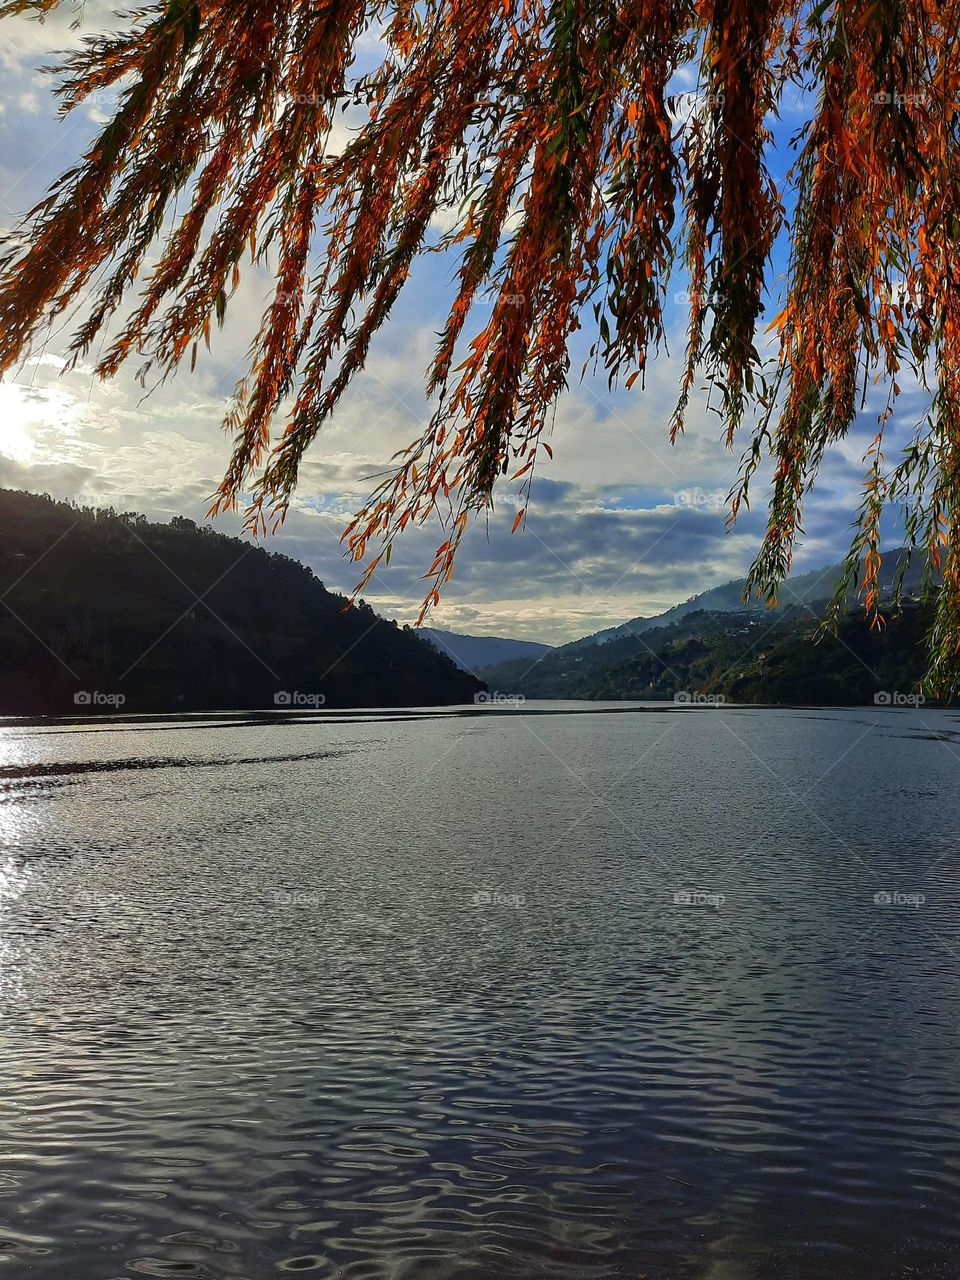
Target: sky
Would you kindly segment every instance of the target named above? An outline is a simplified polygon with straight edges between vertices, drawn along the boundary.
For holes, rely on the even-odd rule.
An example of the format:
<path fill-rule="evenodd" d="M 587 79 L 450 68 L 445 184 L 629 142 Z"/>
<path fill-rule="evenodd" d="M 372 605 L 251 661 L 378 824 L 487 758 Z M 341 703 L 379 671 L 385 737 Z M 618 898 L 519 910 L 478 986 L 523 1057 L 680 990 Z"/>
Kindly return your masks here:
<path fill-rule="evenodd" d="M 719 421 L 700 394 L 692 403 L 685 436 L 672 448 L 666 439 L 685 346 L 684 280 L 679 274 L 670 286 L 668 350 L 649 367 L 645 388 L 609 390 L 604 376 L 575 380 L 560 401 L 549 440 L 555 460 L 541 459 L 524 530 L 510 534 L 518 504 L 515 492 L 504 489 L 490 518 L 472 528 L 458 556 L 456 573 L 427 623 L 452 630 L 561 643 L 640 615 L 647 616 L 746 572 L 760 542 L 766 497 L 761 476 L 751 512 L 727 528 L 724 503 L 748 441 L 744 434 L 729 451 L 720 441 Z M 220 429 L 225 402 L 238 379 L 268 291 L 267 277 L 247 270 L 221 331 L 191 374 L 186 368 L 147 396 L 137 381 L 134 359 L 108 384 L 94 379 L 88 364 L 65 370 L 63 332 L 54 332 L 0 386 L 0 484 L 165 520 L 180 514 L 202 523 L 229 456 L 230 442 Z M 430 411 L 423 393 L 423 375 L 452 295 L 452 263 L 435 257 L 416 269 L 387 329 L 375 341 L 366 367 L 309 453 L 296 498 L 284 526 L 264 545 L 307 563 L 328 587 L 349 594 L 358 579 L 358 566 L 343 558 L 339 535 L 398 449 L 418 437 Z M 62 171 L 72 165 L 104 119 L 102 104 L 87 103 L 58 120 L 50 75 L 37 70 L 88 33 L 110 28 L 113 1 L 89 0 L 79 32 L 70 28 L 77 11 L 69 5 L 42 24 L 22 17 L 0 22 L 0 229 L 10 232 Z M 849 544 L 874 418 L 868 413 L 859 429 L 828 456 L 806 510 L 805 535 L 795 559 L 798 572 L 841 560 Z M 365 599 L 386 616 L 413 623 L 426 587 L 422 577 L 443 534 L 430 526 L 401 536 L 390 561 L 365 590 Z M 801 120 L 802 103 L 786 110 L 781 131 L 792 133 Z M 240 519 L 229 515 L 212 522 L 221 532 L 240 534 Z M 770 281 L 769 314 L 776 312 L 776 278 Z M 906 414 L 919 400 L 919 392 L 902 399 Z"/>

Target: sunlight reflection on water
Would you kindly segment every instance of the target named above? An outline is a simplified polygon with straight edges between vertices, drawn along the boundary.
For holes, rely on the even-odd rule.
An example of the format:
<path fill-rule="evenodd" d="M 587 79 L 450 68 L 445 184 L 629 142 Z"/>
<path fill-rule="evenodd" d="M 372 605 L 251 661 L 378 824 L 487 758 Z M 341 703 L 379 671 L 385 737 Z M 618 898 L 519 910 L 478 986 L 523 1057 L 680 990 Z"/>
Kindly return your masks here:
<path fill-rule="evenodd" d="M 539 713 L 532 705 L 519 714 L 186 719 L 173 721 L 9 724 L 0 729 L 0 1070 L 0 1275 L 112 1280 L 124 1274 L 256 1280 L 279 1273 L 367 1277 L 698 1278 L 949 1276 L 960 1247 L 960 1085 L 957 716 L 912 711 Z"/>

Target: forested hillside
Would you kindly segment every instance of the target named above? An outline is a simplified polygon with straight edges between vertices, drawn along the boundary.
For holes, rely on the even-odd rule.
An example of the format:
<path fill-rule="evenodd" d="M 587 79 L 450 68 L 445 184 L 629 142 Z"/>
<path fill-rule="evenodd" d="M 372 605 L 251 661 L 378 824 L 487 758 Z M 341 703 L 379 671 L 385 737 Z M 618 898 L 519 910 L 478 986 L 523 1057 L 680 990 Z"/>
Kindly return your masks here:
<path fill-rule="evenodd" d="M 303 564 L 178 517 L 169 524 L 150 523 L 141 514 L 89 510 L 15 491 L 0 492 L 0 713 L 70 713 L 79 710 L 167 711 L 188 709 L 448 704 L 471 700 L 482 685 L 409 630 L 382 619 L 362 603 L 344 613 L 345 598 L 330 592 Z"/>
<path fill-rule="evenodd" d="M 484 669 L 480 672 L 492 690 L 541 698 L 634 699 L 673 699 L 686 694 L 712 695 L 739 702 L 847 705 L 871 703 L 882 693 L 913 695 L 925 671 L 924 637 L 932 621 L 932 608 L 910 602 L 901 615 L 891 615 L 885 628 L 872 632 L 859 614 L 847 616 L 837 636 L 821 633 L 818 610 L 795 606 L 771 616 L 700 610 L 666 626 L 587 647 L 568 646 L 548 654 L 537 663 L 514 662 Z"/>

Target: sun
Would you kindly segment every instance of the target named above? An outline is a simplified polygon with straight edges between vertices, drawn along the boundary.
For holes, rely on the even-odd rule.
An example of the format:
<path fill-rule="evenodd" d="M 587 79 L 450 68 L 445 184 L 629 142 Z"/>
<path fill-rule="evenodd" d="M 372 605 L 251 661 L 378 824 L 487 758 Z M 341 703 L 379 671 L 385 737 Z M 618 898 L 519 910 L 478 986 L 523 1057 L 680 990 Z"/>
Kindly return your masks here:
<path fill-rule="evenodd" d="M 54 440 L 74 435 L 77 425 L 77 405 L 74 396 L 63 386 L 34 385 L 24 382 L 0 382 L 0 453 L 20 464 L 33 464 L 54 460 L 51 450 Z"/>
<path fill-rule="evenodd" d="M 30 463 L 36 460 L 37 447 L 30 430 L 27 406 L 21 393 L 26 389 L 13 384 L 0 384 L 0 452 L 15 461 L 22 463 Z"/>

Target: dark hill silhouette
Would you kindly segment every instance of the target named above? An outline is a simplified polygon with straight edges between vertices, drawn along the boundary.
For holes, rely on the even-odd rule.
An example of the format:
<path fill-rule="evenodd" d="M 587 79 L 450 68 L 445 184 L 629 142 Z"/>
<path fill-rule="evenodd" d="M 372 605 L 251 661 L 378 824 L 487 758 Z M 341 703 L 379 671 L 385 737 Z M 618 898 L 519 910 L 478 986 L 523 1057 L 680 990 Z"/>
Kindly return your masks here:
<path fill-rule="evenodd" d="M 363 603 L 344 612 L 345 598 L 327 591 L 307 566 L 178 517 L 169 524 L 151 523 L 141 514 L 79 508 L 41 496 L 0 489 L 0 712 L 7 714 L 70 714 L 85 710 L 159 711 L 273 707 L 438 705 L 470 701 L 482 685 L 409 630 L 382 619 Z"/>
<path fill-rule="evenodd" d="M 792 606 L 764 617 L 753 611 L 696 610 L 638 635 L 626 633 L 603 644 L 554 650 L 535 663 L 515 661 L 486 668 L 480 673 L 492 690 L 534 698 L 576 698 L 610 700 L 681 700 L 694 693 L 717 696 L 731 702 L 774 703 L 797 705 L 884 705 L 884 695 L 913 695 L 924 675 L 926 664 L 925 636 L 932 622 L 932 605 L 910 601 L 900 614 L 891 614 L 882 630 L 871 630 L 860 613 L 844 617 L 838 635 L 820 634 L 819 613 L 808 605 Z"/>

